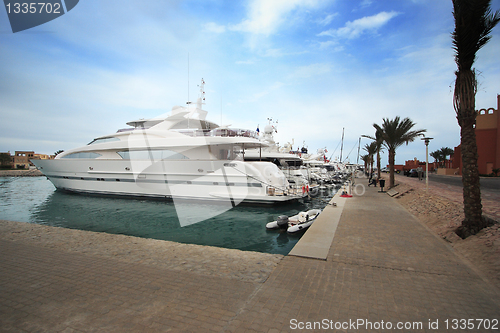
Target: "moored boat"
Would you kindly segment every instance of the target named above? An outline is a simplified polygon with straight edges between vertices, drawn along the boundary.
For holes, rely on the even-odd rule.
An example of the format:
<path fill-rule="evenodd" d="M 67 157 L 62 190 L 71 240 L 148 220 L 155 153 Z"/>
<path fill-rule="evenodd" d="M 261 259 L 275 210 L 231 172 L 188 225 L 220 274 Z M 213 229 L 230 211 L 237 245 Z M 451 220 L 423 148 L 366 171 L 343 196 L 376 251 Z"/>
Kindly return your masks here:
<path fill-rule="evenodd" d="M 271 123 L 272 119 L 268 117 L 269 124 L 265 126 L 263 131 L 260 135 L 260 141 L 264 144 L 260 147 L 246 150 L 244 156 L 243 155 L 245 161 L 262 161 L 271 162 L 277 166 L 285 175 L 292 191 L 297 195 L 304 197 L 308 196 L 309 183 L 308 181 L 300 169 L 303 165 L 303 161 L 301 157 L 295 154 L 291 154 L 292 145 L 289 143 L 284 147 L 280 147 L 274 139 L 274 134 L 277 131 L 275 126 Z"/>
<path fill-rule="evenodd" d="M 295 233 L 307 229 L 321 213 L 321 209 L 310 209 L 312 210 L 300 212 L 293 216 L 287 217 L 289 216 L 283 215 L 279 216 L 276 221 L 273 221 L 266 224 L 266 228 L 270 230 L 281 229 L 286 229 L 288 233 Z"/>
<path fill-rule="evenodd" d="M 262 161 L 248 162 L 243 159 L 246 149 L 263 147 L 264 143 L 260 142 L 256 132 L 242 129 L 222 128 L 206 119 L 207 111 L 202 109 L 204 94 L 202 81 L 198 103 L 185 106 L 173 106 L 170 116 L 129 122 L 130 128 L 119 130 L 115 133 L 99 137 L 85 146 L 65 151 L 52 160 L 31 160 L 47 177 L 57 189 L 80 193 L 162 198 L 167 199 L 191 199 L 207 201 L 225 201 L 234 206 L 242 202 L 271 204 L 296 200 L 302 197 L 302 192 L 290 186 L 283 172 L 274 163 Z"/>

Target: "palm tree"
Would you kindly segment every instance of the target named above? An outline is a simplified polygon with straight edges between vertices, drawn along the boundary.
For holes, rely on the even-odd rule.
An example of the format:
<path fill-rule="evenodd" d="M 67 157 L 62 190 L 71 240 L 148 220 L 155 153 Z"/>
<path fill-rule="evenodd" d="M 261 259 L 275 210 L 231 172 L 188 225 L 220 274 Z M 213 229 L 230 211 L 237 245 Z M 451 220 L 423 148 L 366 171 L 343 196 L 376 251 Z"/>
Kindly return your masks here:
<path fill-rule="evenodd" d="M 435 151 L 430 153 L 429 155 L 435 159 L 435 162 L 437 162 L 439 167 L 439 164 L 442 160 L 442 155 L 441 150 L 437 150 Z"/>
<path fill-rule="evenodd" d="M 361 159 L 364 163 L 364 168 L 366 174 L 366 171 L 370 162 L 370 158 L 368 154 L 366 154 L 361 156 Z"/>
<path fill-rule="evenodd" d="M 438 163 L 441 167 L 445 167 L 445 163 L 447 160 L 447 156 L 451 156 L 450 157 L 454 155 L 454 150 L 448 147 L 443 147 L 431 153 L 430 152 L 430 156 L 434 158 Z"/>
<path fill-rule="evenodd" d="M 448 147 L 442 147 L 440 150 L 443 159 L 444 165 L 445 168 L 446 166 L 446 161 L 448 160 L 447 157 L 450 156 L 450 159 L 454 154 L 454 150 Z"/>
<path fill-rule="evenodd" d="M 11 153 L 0 153 L 0 167 L 3 168 L 10 168 L 12 164 L 12 158 L 10 154 Z"/>
<path fill-rule="evenodd" d="M 476 121 L 475 100 L 477 89 L 476 73 L 472 66 L 476 58 L 476 54 L 491 38 L 490 34 L 492 30 L 500 20 L 500 12 L 498 11 L 492 14 L 490 6 L 491 0 L 453 0 L 453 14 L 455 22 L 455 28 L 452 34 L 452 41 L 455 54 L 455 60 L 458 69 L 455 73 L 456 77 L 453 102 L 458 122 L 461 128 L 462 181 L 463 185 L 464 213 L 465 217 L 460 227 L 455 232 L 463 238 L 476 233 L 487 225 L 482 216 L 482 209 L 478 168 L 477 163 L 477 146 L 474 126 Z"/>
<path fill-rule="evenodd" d="M 373 168 L 374 158 L 373 158 L 376 152 L 376 145 L 373 141 L 372 143 L 368 144 L 365 145 L 363 149 L 367 152 L 369 157 L 370 171 L 370 178 L 372 177 L 373 173 Z"/>
<path fill-rule="evenodd" d="M 366 135 L 362 135 L 362 137 L 368 138 L 372 140 L 374 140 L 375 147 L 375 151 L 377 155 L 377 175 L 378 175 L 377 179 L 381 178 L 381 162 L 380 153 L 383 149 L 383 144 L 382 133 L 376 130 L 375 137 L 370 136 Z"/>
<path fill-rule="evenodd" d="M 399 115 L 392 120 L 384 118 L 381 127 L 377 124 L 373 124 L 376 130 L 379 134 L 384 146 L 387 148 L 389 156 L 390 183 L 389 186 L 390 188 L 394 187 L 394 169 L 396 149 L 405 143 L 407 144 L 414 141 L 416 137 L 427 131 L 425 130 L 411 130 L 416 124 L 408 118 L 404 118 L 401 122 Z"/>

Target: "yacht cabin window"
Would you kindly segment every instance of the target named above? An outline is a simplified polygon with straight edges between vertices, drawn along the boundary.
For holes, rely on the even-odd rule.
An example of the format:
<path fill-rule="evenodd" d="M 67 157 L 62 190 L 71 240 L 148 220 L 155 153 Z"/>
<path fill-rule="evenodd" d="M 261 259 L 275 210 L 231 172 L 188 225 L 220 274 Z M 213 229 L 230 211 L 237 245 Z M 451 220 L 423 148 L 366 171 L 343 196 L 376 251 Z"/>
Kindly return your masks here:
<path fill-rule="evenodd" d="M 93 152 L 77 152 L 79 153 L 74 153 L 63 156 L 61 158 L 67 159 L 71 158 L 76 159 L 95 159 L 103 155 Z"/>
<path fill-rule="evenodd" d="M 215 155 L 218 160 L 239 160 L 243 161 L 243 152 L 244 154 L 242 147 L 237 145 L 233 145 L 235 146 L 211 146 L 210 149 Z"/>
<path fill-rule="evenodd" d="M 156 150 L 150 149 L 152 150 L 128 150 L 116 152 L 124 159 L 129 160 L 154 160 L 156 161 L 168 159 L 174 160 L 187 159 L 189 158 L 184 155 L 170 150 Z"/>

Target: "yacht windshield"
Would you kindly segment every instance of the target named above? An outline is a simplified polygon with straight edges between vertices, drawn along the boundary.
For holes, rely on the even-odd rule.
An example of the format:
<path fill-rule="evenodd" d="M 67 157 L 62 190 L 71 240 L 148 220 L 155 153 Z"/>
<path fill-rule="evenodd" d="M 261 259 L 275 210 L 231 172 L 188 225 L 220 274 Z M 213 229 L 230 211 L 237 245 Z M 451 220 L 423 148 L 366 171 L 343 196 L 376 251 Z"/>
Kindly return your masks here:
<path fill-rule="evenodd" d="M 106 138 L 101 138 L 95 139 L 88 144 L 89 145 L 99 143 L 111 142 L 115 141 L 119 141 L 121 140 L 115 137 L 108 137 Z"/>
<path fill-rule="evenodd" d="M 241 129 L 233 128 L 218 128 L 211 131 L 211 135 L 213 136 L 228 137 L 248 137 L 252 138 L 259 139 L 259 134 L 255 131 Z"/>
<path fill-rule="evenodd" d="M 252 138 L 259 139 L 259 133 L 255 131 L 241 129 L 235 128 L 217 128 L 212 130 L 204 129 L 175 129 L 174 131 L 178 132 L 185 135 L 193 137 L 207 136 L 216 137 L 247 137 Z"/>

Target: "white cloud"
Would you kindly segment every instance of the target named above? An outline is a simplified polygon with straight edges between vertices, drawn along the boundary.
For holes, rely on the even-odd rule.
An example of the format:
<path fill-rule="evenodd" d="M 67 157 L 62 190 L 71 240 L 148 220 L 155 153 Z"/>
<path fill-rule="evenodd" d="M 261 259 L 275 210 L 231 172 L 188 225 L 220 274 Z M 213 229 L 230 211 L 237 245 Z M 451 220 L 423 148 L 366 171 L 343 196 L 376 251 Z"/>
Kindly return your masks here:
<path fill-rule="evenodd" d="M 271 94 L 271 93 L 275 93 L 276 91 L 281 89 L 285 84 L 281 82 L 277 81 L 279 82 L 275 82 L 271 85 L 269 85 L 265 87 L 259 87 L 260 91 L 254 93 L 250 95 L 250 97 L 246 99 L 241 99 L 237 101 L 240 103 L 246 104 L 249 103 L 253 103 L 260 100 L 264 97 Z"/>
<path fill-rule="evenodd" d="M 280 57 L 284 55 L 285 53 L 280 49 L 267 49 L 262 55 L 262 56 L 267 57 Z"/>
<path fill-rule="evenodd" d="M 329 40 L 330 41 L 320 42 L 319 43 L 319 48 L 320 50 L 324 50 L 329 49 L 334 51 L 335 52 L 340 52 L 344 50 L 344 46 L 340 45 L 339 44 L 337 41 Z"/>
<path fill-rule="evenodd" d="M 205 24 L 204 23 L 203 27 L 205 31 L 216 33 L 223 33 L 226 31 L 226 27 L 222 25 L 219 25 L 213 22 L 210 22 Z"/>
<path fill-rule="evenodd" d="M 234 62 L 239 65 L 251 65 L 255 63 L 255 61 L 251 60 L 242 60 Z"/>
<path fill-rule="evenodd" d="M 386 24 L 393 18 L 400 14 L 394 11 L 388 12 L 384 11 L 372 16 L 365 17 L 352 21 L 347 22 L 344 27 L 337 29 L 332 29 L 325 31 L 321 32 L 318 36 L 328 36 L 341 38 L 352 39 L 356 38 L 368 31 L 375 31 L 381 27 Z"/>
<path fill-rule="evenodd" d="M 331 72 L 331 65 L 327 63 L 316 63 L 318 64 L 313 64 L 305 66 L 298 67 L 295 71 L 288 76 L 288 78 L 293 79 L 297 79 L 297 78 L 301 79 L 308 78 L 315 76 L 323 75 Z"/>
<path fill-rule="evenodd" d="M 328 15 L 324 18 L 318 21 L 318 25 L 319 24 L 323 26 L 326 26 L 330 24 L 333 20 L 333 19 L 339 15 L 340 14 L 336 13 L 334 14 L 330 14 Z"/>
<path fill-rule="evenodd" d="M 275 0 L 271 1 L 267 0 L 252 0 L 248 7 L 247 18 L 238 24 L 236 25 L 230 26 L 230 29 L 236 31 L 248 32 L 253 34 L 268 35 L 273 34 L 286 19 L 287 15 L 294 10 L 298 8 L 314 8 L 321 2 L 318 0 Z"/>
<path fill-rule="evenodd" d="M 360 3 L 360 7 L 365 8 L 365 7 L 369 7 L 373 2 L 373 0 L 363 0 L 361 4 Z"/>

